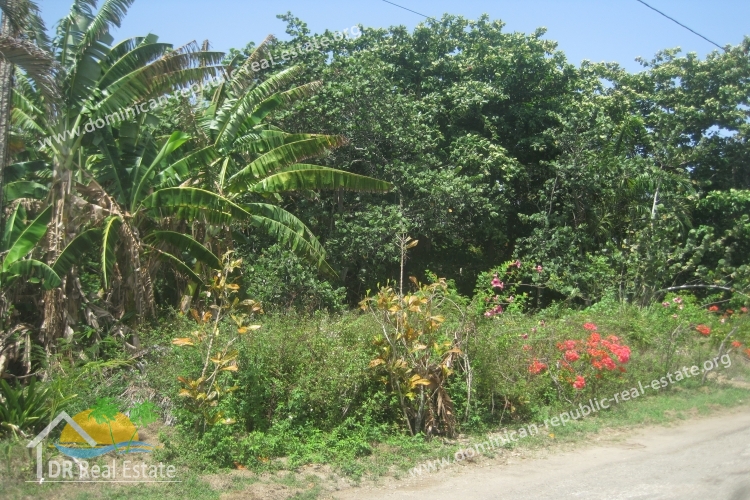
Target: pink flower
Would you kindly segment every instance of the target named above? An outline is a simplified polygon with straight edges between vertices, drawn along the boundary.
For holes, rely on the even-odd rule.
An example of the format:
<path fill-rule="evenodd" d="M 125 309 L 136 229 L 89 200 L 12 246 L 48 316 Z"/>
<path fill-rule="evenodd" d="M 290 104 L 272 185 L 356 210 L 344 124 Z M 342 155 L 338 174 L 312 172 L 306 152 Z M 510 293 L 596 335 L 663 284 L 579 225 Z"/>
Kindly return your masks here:
<path fill-rule="evenodd" d="M 673 302 L 678 303 L 678 304 L 682 303 L 682 299 L 679 297 L 675 297 L 674 299 L 673 297 Z"/>
<path fill-rule="evenodd" d="M 585 381 L 584 377 L 580 376 L 577 376 L 575 381 L 572 384 L 575 389 L 580 390 L 584 388 L 586 384 Z"/>
<path fill-rule="evenodd" d="M 584 323 L 583 326 L 583 328 L 590 331 L 594 331 L 597 330 L 597 326 L 595 324 L 591 323 Z"/>
<path fill-rule="evenodd" d="M 486 311 L 484 314 L 485 317 L 489 317 L 488 318 L 493 316 L 495 314 L 491 311 Z"/>
<path fill-rule="evenodd" d="M 528 339 L 529 335 L 527 334 L 523 334 L 522 337 L 524 339 Z"/>
<path fill-rule="evenodd" d="M 663 301 L 662 305 L 665 307 L 669 307 L 670 305 L 670 303 L 665 301 L 664 303 Z"/>
<path fill-rule="evenodd" d="M 515 262 L 515 266 L 520 269 L 521 267 L 521 262 L 520 260 L 516 260 Z"/>
<path fill-rule="evenodd" d="M 532 327 L 531 330 L 532 333 L 536 333 L 537 331 L 536 327 Z"/>
<path fill-rule="evenodd" d="M 512 303 L 514 301 L 514 297 L 513 296 L 509 296 L 507 300 L 508 300 L 509 303 Z"/>
<path fill-rule="evenodd" d="M 541 273 L 543 269 L 544 268 L 540 265 L 536 266 L 536 271 L 539 273 Z"/>
<path fill-rule="evenodd" d="M 501 314 L 503 313 L 503 309 L 501 305 L 498 304 L 494 309 L 493 312 L 496 314 Z"/>

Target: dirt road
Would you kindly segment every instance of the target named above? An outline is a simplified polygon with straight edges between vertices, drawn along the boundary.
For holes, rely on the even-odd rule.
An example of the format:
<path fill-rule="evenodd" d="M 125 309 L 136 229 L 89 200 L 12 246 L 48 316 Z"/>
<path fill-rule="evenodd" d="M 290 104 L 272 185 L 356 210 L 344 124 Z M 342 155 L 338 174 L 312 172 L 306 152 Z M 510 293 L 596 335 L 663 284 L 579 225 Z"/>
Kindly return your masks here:
<path fill-rule="evenodd" d="M 340 492 L 333 497 L 344 500 L 452 499 L 492 500 L 505 499 L 521 500 L 596 499 L 643 499 L 750 500 L 750 407 L 732 413 L 693 421 L 670 428 L 650 428 L 635 432 L 625 440 L 603 446 L 583 447 L 576 450 L 528 460 L 512 459 L 505 464 L 491 464 L 485 467 L 469 466 L 448 472 L 431 474 L 427 477 L 390 482 L 377 488 L 356 488 Z"/>

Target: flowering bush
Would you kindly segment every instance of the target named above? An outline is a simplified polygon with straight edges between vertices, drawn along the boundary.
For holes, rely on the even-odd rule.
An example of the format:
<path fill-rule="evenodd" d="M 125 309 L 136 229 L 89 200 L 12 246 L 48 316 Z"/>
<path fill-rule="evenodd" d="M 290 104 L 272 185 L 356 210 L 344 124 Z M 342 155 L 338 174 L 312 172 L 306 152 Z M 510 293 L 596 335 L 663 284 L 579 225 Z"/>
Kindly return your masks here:
<path fill-rule="evenodd" d="M 624 365 L 630 361 L 631 349 L 616 336 L 610 335 L 604 338 L 597 331 L 598 327 L 592 323 L 586 323 L 582 326 L 586 331 L 591 332 L 585 340 L 568 339 L 557 343 L 557 348 L 562 357 L 555 363 L 561 368 L 560 375 L 561 379 L 571 384 L 575 389 L 580 390 L 586 387 L 586 378 L 584 374 L 592 375 L 597 378 L 601 378 L 603 373 L 615 371 L 625 372 Z M 528 370 L 533 375 L 537 375 L 546 369 L 547 365 L 534 358 Z"/>
<path fill-rule="evenodd" d="M 524 264 L 519 260 L 506 262 L 488 273 L 483 273 L 479 276 L 477 289 L 475 293 L 477 300 L 477 312 L 488 318 L 492 318 L 512 309 L 521 310 L 528 298 L 526 293 L 518 293 L 518 287 L 525 285 L 531 285 L 542 289 L 543 266 L 529 263 Z M 529 283 L 522 283 L 524 279 Z"/>

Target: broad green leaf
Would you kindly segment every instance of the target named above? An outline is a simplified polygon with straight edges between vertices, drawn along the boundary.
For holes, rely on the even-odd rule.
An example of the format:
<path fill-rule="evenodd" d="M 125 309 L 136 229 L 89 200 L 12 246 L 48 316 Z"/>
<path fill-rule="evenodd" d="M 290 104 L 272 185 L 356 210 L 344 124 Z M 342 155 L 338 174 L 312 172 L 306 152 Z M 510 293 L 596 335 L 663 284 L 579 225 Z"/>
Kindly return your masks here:
<path fill-rule="evenodd" d="M 36 277 L 40 277 L 45 281 L 43 285 L 45 289 L 51 289 L 60 286 L 62 282 L 58 274 L 46 264 L 37 260 L 30 259 L 13 262 L 3 274 L 3 285 L 7 286 L 9 282 L 17 278 L 22 278 L 28 280 Z"/>
<path fill-rule="evenodd" d="M 65 276 L 74 264 L 80 263 L 85 253 L 93 250 L 100 241 L 102 233 L 101 229 L 94 228 L 84 231 L 74 238 L 63 250 L 56 260 L 53 266 L 54 271 L 60 276 Z"/>
<path fill-rule="evenodd" d="M 173 246 L 182 251 L 186 252 L 195 259 L 208 265 L 214 269 L 221 269 L 222 267 L 220 259 L 204 246 L 190 236 L 185 234 L 173 231 L 153 231 L 147 235 L 146 241 L 150 241 L 163 242 Z"/>
<path fill-rule="evenodd" d="M 340 189 L 357 191 L 386 192 L 392 189 L 392 184 L 376 179 L 339 170 L 320 168 L 314 165 L 306 165 L 307 169 L 300 169 L 273 174 L 254 185 L 251 190 L 255 192 L 264 193 L 282 192 L 311 189 L 315 190 L 328 189 Z"/>
<path fill-rule="evenodd" d="M 11 242 L 12 245 L 3 261 L 2 270 L 7 271 L 10 265 L 27 255 L 32 249 L 43 237 L 47 229 L 47 225 L 51 219 L 52 207 L 48 206 L 32 223 L 23 230 L 16 240 Z"/>

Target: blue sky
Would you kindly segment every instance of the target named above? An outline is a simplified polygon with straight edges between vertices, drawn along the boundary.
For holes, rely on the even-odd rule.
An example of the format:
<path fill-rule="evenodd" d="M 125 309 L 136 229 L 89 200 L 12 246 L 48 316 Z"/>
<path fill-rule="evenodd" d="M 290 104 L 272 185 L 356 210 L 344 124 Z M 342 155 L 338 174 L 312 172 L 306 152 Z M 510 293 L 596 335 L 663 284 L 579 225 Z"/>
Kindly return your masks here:
<path fill-rule="evenodd" d="M 548 28 L 546 38 L 557 41 L 571 62 L 577 64 L 584 60 L 618 62 L 631 71 L 641 68 L 634 58 L 641 56 L 649 58 L 659 50 L 679 46 L 685 52 L 697 52 L 702 58 L 716 47 L 633 0 L 393 0 L 401 5 L 430 16 L 439 17 L 444 13 L 456 14 L 473 19 L 484 13 L 505 22 L 507 31 L 530 32 L 541 26 Z M 329 29 L 336 31 L 358 24 L 368 27 L 384 27 L 402 25 L 412 28 L 422 21 L 422 17 L 379 0 L 274 0 L 265 2 L 242 0 L 136 0 L 123 25 L 115 34 L 116 40 L 150 32 L 159 35 L 160 40 L 179 45 L 194 40 L 209 39 L 215 50 L 226 51 L 231 47 L 242 48 L 250 41 L 258 42 L 270 33 L 285 39 L 284 24 L 275 15 L 289 11 L 306 22 L 313 33 Z M 691 0 L 648 0 L 648 3 L 721 45 L 739 43 L 744 35 L 750 35 L 750 2 L 746 0 L 726 0 L 718 2 Z M 69 10 L 70 0 L 38 0 L 49 28 Z"/>

